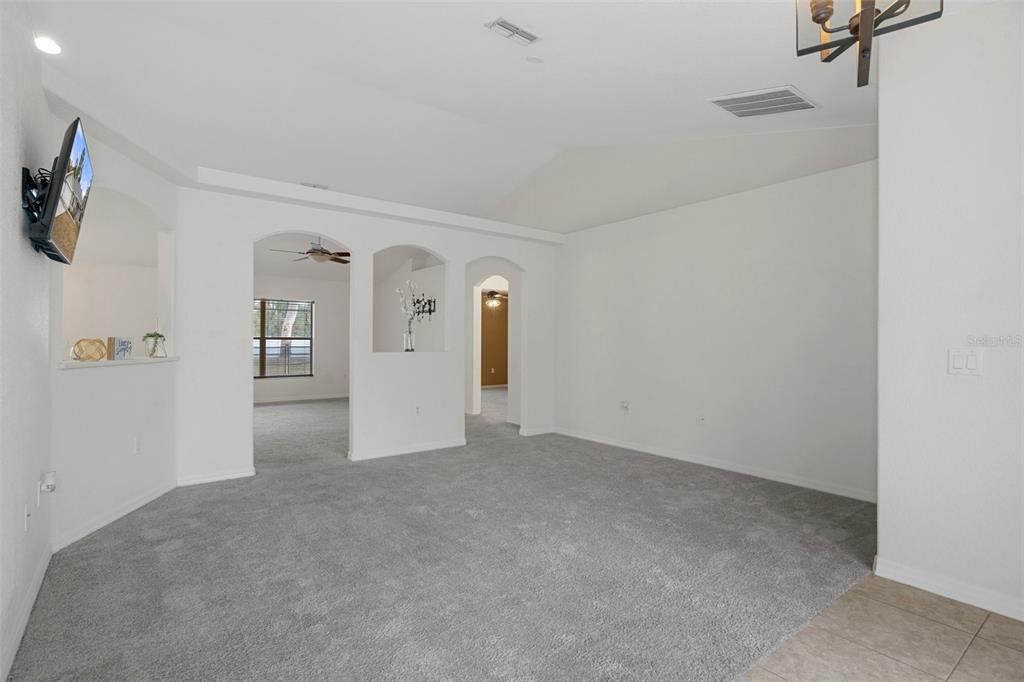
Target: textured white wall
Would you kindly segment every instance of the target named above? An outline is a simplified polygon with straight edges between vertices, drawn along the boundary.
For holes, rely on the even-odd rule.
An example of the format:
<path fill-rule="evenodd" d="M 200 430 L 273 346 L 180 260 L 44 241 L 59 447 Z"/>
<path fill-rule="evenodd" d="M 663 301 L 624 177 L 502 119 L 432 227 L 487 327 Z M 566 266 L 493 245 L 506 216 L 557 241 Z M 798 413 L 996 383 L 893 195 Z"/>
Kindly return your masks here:
<path fill-rule="evenodd" d="M 880 574 L 1018 618 L 1024 618 L 1024 462 L 1021 346 L 1005 343 L 982 349 L 983 377 L 947 375 L 947 350 L 969 346 L 969 336 L 1019 335 L 1024 332 L 1022 264 L 1022 189 L 1024 185 L 1022 81 L 1024 7 L 1018 3 L 980 3 L 976 8 L 963 5 L 937 22 L 909 30 L 884 43 L 880 76 L 879 501 L 879 543 L 877 569 Z M 972 36 L 968 50 L 950 50 L 949 45 Z"/>
<path fill-rule="evenodd" d="M 266 402 L 348 397 L 349 363 L 349 283 L 341 281 L 256 275 L 253 294 L 257 298 L 277 298 L 291 300 L 314 301 L 314 377 L 279 377 L 254 380 L 254 400 L 258 403 Z M 340 267 L 332 263 L 310 267 Z"/>
<path fill-rule="evenodd" d="M 50 498 L 45 496 L 37 506 L 38 483 L 41 473 L 50 468 L 50 382 L 51 284 L 59 265 L 34 252 L 25 236 L 27 221 L 21 206 L 21 167 L 49 167 L 60 146 L 61 137 L 50 135 L 50 121 L 41 89 L 39 55 L 32 45 L 32 35 L 24 3 L 4 2 L 0 4 L 0 520 L 0 678 L 7 675 L 50 556 Z M 26 524 L 25 509 L 32 513 Z"/>
<path fill-rule="evenodd" d="M 869 500 L 875 498 L 876 422 L 876 167 L 870 162 L 570 235 L 563 249 L 558 363 L 559 431 Z"/>

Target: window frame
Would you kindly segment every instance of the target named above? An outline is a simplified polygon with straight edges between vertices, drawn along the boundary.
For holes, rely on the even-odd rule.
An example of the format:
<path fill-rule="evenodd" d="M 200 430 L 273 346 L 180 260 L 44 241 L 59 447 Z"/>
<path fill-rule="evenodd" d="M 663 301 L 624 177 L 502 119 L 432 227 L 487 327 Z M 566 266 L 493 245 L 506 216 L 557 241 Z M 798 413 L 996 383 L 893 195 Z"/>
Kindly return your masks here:
<path fill-rule="evenodd" d="M 315 301 L 296 300 L 277 298 L 264 298 L 254 297 L 253 304 L 259 303 L 259 327 L 260 335 L 252 337 L 253 341 L 259 341 L 259 374 L 253 374 L 253 379 L 300 378 L 313 378 L 315 373 L 314 354 L 315 322 Z M 269 301 L 284 303 L 296 303 L 309 305 L 309 320 L 310 336 L 292 336 L 288 337 L 266 336 L 267 313 L 267 305 Z M 266 375 L 267 353 L 267 341 L 276 341 L 291 341 L 296 340 L 309 342 L 309 374 L 278 374 Z"/>

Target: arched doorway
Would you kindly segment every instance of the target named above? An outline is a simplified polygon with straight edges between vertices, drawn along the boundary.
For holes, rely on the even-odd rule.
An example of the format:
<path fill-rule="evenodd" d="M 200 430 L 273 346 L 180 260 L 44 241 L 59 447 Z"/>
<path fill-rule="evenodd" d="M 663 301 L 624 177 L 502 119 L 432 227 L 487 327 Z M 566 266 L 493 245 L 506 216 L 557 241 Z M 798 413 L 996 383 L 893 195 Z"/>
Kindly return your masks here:
<path fill-rule="evenodd" d="M 468 414 L 514 425 L 518 428 L 523 423 L 524 411 L 523 390 L 524 364 L 523 325 L 525 305 L 524 288 L 524 274 L 518 266 L 504 258 L 486 257 L 470 262 L 467 266 L 467 389 L 466 410 Z"/>
<path fill-rule="evenodd" d="M 252 332 L 254 461 L 257 471 L 344 459 L 349 452 L 351 413 L 349 330 L 351 314 L 348 249 L 327 237 L 301 232 L 275 234 L 254 242 Z"/>

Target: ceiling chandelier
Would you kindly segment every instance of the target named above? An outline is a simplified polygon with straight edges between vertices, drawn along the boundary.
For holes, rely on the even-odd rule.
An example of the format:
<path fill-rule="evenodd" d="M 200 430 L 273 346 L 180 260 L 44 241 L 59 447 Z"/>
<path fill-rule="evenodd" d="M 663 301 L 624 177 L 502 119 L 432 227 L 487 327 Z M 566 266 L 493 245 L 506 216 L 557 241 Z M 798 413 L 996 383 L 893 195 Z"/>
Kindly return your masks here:
<path fill-rule="evenodd" d="M 943 0 L 894 0 L 884 9 L 879 9 L 877 5 L 884 5 L 888 0 L 796 0 L 797 40 L 797 56 L 819 53 L 822 62 L 831 62 L 850 48 L 856 46 L 857 62 L 857 85 L 861 87 L 868 85 L 872 52 L 873 37 L 937 19 L 943 15 Z M 841 7 L 845 5 L 852 14 L 846 23 L 834 22 L 837 3 Z"/>
<path fill-rule="evenodd" d="M 502 303 L 502 298 L 508 296 L 496 291 L 491 290 L 485 295 L 484 302 L 487 307 L 494 308 L 500 307 Z"/>

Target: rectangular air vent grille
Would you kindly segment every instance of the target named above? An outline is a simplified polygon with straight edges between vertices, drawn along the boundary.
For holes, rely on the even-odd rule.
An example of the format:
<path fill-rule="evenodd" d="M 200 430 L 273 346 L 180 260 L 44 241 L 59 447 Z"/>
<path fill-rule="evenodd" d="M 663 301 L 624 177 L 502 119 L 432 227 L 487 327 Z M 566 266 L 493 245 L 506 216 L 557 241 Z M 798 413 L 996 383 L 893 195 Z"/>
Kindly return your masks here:
<path fill-rule="evenodd" d="M 539 37 L 532 33 L 523 29 L 503 18 L 498 18 L 485 26 L 492 31 L 520 45 L 529 45 L 537 41 Z"/>
<path fill-rule="evenodd" d="M 738 117 L 746 117 L 767 115 L 815 108 L 815 105 L 792 86 L 786 86 L 773 89 L 740 93 L 710 100 L 711 103 Z"/>

